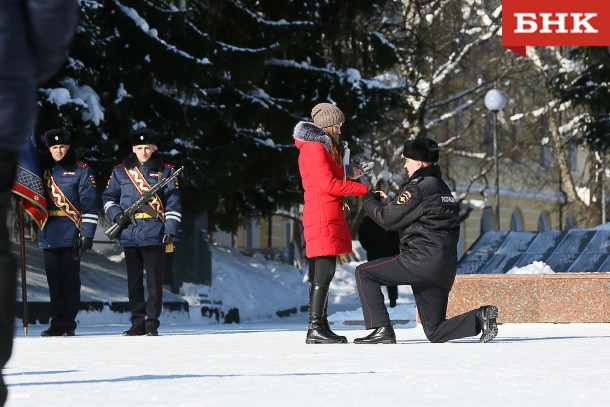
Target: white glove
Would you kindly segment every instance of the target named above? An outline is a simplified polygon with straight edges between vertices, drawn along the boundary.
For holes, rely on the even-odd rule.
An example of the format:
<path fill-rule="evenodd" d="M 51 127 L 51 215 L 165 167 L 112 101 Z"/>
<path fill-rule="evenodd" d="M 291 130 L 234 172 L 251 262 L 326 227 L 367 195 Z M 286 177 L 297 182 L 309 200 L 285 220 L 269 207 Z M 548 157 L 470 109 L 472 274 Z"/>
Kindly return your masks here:
<path fill-rule="evenodd" d="M 360 167 L 364 173 L 365 174 L 370 176 L 372 174 L 375 163 L 373 162 L 366 162 L 362 164 L 361 163 Z"/>

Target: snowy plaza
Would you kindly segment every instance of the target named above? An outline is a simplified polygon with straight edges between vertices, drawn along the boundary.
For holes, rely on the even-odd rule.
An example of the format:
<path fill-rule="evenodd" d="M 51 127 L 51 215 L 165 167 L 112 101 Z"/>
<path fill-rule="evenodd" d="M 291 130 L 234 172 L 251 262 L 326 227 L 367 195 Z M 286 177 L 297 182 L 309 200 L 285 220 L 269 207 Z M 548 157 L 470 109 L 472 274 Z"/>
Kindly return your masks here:
<path fill-rule="evenodd" d="M 119 333 L 129 325 L 98 326 L 92 325 L 80 326 L 77 337 L 44 338 L 37 335 L 42 327 L 32 327 L 27 339 L 17 330 L 13 356 L 4 371 L 10 394 L 7 406 L 130 406 L 142 404 L 172 406 L 388 406 L 393 405 L 430 406 L 607 406 L 610 401 L 610 355 L 608 351 L 610 324 L 502 324 L 497 339 L 481 345 L 475 337 L 442 344 L 431 344 L 426 340 L 420 325 L 413 328 L 396 327 L 397 345 L 305 345 L 305 319 L 277 323 L 204 326 L 191 324 L 162 325 L 160 337 L 122 337 Z M 338 327 L 337 331 L 347 336 L 350 342 L 366 332 L 360 327 Z"/>

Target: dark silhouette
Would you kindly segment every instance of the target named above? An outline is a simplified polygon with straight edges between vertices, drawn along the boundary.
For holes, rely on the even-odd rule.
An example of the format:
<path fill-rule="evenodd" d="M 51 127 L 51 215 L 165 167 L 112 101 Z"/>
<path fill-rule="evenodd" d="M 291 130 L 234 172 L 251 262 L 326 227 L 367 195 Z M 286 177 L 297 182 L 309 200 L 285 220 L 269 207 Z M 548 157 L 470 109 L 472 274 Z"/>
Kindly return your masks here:
<path fill-rule="evenodd" d="M 398 232 L 394 231 L 388 231 L 380 226 L 369 217 L 365 216 L 360 225 L 358 231 L 358 238 L 362 248 L 366 251 L 367 257 L 367 261 L 388 257 L 397 256 L 400 251 L 400 241 Z M 388 297 L 391 309 L 396 306 L 398 295 L 398 290 L 396 285 L 387 285 Z M 377 192 L 378 200 L 382 199 Z"/>
<path fill-rule="evenodd" d="M 51 77 L 63 64 L 77 21 L 78 4 L 76 0 L 14 0 L 0 2 L 0 260 L 0 406 L 6 402 L 8 392 L 2 377 L 2 371 L 12 352 L 15 310 L 16 263 L 10 254 L 10 248 L 6 217 L 10 204 L 11 189 L 14 178 L 19 150 L 25 145 L 32 136 L 36 117 L 36 86 Z"/>

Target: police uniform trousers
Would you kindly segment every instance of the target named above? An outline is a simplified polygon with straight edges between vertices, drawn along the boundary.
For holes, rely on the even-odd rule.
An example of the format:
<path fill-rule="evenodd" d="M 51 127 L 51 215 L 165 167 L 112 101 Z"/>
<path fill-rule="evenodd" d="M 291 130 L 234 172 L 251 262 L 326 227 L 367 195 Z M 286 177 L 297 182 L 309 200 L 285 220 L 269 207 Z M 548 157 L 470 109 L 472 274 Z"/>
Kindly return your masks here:
<path fill-rule="evenodd" d="M 385 305 L 381 285 L 411 285 L 420 319 L 425 334 L 429 341 L 437 343 L 477 335 L 480 331 L 476 323 L 476 309 L 450 319 L 446 319 L 448 300 L 450 290 L 424 280 L 420 277 L 414 275 L 401 264 L 398 257 L 394 256 L 375 260 L 362 264 L 356 268 L 356 280 L 362 306 L 366 330 L 391 325 L 390 319 Z"/>
<path fill-rule="evenodd" d="M 49 289 L 51 325 L 63 329 L 76 329 L 76 319 L 80 306 L 80 292 L 81 288 L 80 271 L 80 260 L 74 260 L 72 256 L 73 248 L 68 246 L 67 248 L 60 248 L 44 249 L 43 253 L 44 265 Z"/>
<path fill-rule="evenodd" d="M 137 327 L 159 327 L 159 319 L 162 309 L 163 277 L 165 265 L 165 245 L 155 245 L 153 246 L 124 247 L 126 265 L 127 269 L 129 303 L 131 315 L 131 325 Z M 143 282 L 144 274 L 144 268 L 146 271 L 146 285 L 148 293 L 148 297 L 145 301 L 145 294 Z"/>

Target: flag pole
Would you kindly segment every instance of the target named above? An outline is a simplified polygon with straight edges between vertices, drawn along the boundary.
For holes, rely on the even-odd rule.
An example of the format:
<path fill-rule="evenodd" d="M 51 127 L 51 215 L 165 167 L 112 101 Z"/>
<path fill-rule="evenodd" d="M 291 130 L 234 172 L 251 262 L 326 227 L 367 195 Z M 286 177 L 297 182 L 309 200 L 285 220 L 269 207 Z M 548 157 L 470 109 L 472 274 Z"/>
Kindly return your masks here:
<path fill-rule="evenodd" d="M 20 244 L 21 266 L 21 279 L 22 293 L 23 315 L 23 326 L 24 336 L 28 337 L 28 315 L 27 292 L 26 270 L 25 255 L 25 246 L 24 227 L 23 204 L 23 199 L 20 199 L 18 207 L 19 219 L 19 240 Z"/>

